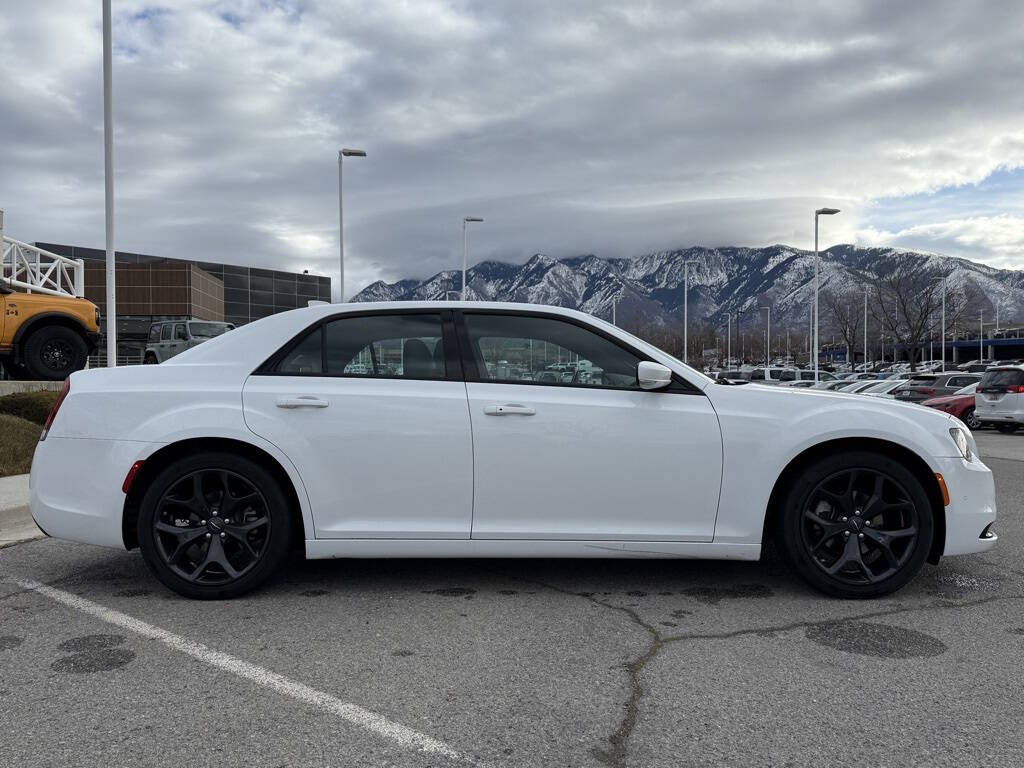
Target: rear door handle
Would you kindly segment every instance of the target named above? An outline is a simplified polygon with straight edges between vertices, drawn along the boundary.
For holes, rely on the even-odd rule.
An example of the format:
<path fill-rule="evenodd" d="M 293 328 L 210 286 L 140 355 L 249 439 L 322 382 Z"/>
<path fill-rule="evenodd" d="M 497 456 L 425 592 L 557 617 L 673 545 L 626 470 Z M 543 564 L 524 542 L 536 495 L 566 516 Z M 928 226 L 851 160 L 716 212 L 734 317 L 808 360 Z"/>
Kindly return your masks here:
<path fill-rule="evenodd" d="M 489 405 L 484 408 L 485 415 L 493 415 L 497 416 L 506 415 L 521 415 L 528 416 L 535 415 L 536 412 L 534 408 L 519 404 L 505 404 L 501 405 Z"/>
<path fill-rule="evenodd" d="M 291 409 L 304 407 L 325 408 L 329 406 L 329 402 L 325 400 L 312 396 L 297 396 L 293 397 L 285 397 L 279 398 L 276 402 L 277 407 Z"/>

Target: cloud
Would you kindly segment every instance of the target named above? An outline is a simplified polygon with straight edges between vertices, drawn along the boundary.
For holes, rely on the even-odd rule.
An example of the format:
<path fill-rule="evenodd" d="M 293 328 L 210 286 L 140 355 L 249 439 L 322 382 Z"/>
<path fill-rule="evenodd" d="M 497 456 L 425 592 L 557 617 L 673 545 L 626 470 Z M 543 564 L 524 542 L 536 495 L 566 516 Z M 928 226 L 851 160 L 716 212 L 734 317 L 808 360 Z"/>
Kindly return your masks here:
<path fill-rule="evenodd" d="M 621 255 L 692 244 L 812 244 L 814 206 L 831 203 L 844 210 L 823 228 L 823 244 L 862 237 L 914 245 L 955 245 L 960 253 L 1021 267 L 1011 235 L 997 236 L 1000 217 L 1021 214 L 1003 207 L 983 212 L 991 235 L 967 243 L 934 228 L 973 218 L 954 211 L 956 192 L 1003 170 L 1024 167 L 1024 104 L 1019 97 L 1024 37 L 1024 6 L 948 0 L 927 5 L 874 1 L 808 4 L 784 13 L 776 3 L 739 1 L 713 3 L 507 0 L 293 2 L 184 0 L 164 5 L 118 0 L 114 15 L 117 244 L 127 250 L 336 273 L 337 250 L 337 151 L 340 146 L 364 147 L 370 155 L 345 164 L 347 288 L 350 294 L 372 279 L 420 276 L 461 264 L 461 216 L 474 213 L 488 219 L 471 233 L 473 257 L 524 259 L 534 252 Z M 71 0 L 20 4 L 0 18 L 0 55 L 6 66 L 0 101 L 0 199 L 11 235 L 23 239 L 103 245 L 101 44 L 99 8 Z M 919 196 L 939 200 L 924 221 L 888 221 L 877 203 Z"/>
<path fill-rule="evenodd" d="M 1005 215 L 981 216 L 915 225 L 895 232 L 864 229 L 857 233 L 858 240 L 869 245 L 905 245 L 909 247 L 925 247 L 932 251 L 965 257 L 985 262 L 996 267 L 1018 269 L 1023 265 L 1021 256 L 1024 252 L 1024 216 Z"/>

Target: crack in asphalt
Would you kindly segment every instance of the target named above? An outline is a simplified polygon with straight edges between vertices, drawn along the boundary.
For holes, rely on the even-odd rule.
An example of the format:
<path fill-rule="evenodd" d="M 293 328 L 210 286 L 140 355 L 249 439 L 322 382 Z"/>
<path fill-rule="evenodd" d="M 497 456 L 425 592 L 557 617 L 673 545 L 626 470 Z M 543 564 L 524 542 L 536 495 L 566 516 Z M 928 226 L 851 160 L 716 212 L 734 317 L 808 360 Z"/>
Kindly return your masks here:
<path fill-rule="evenodd" d="M 638 612 L 629 607 L 617 605 L 601 599 L 590 593 L 573 591 L 545 582 L 490 569 L 482 569 L 490 573 L 523 583 L 533 584 L 563 595 L 583 598 L 596 605 L 626 615 L 632 623 L 644 630 L 650 637 L 650 642 L 643 653 L 623 665 L 629 676 L 628 684 L 629 694 L 619 726 L 607 738 L 609 749 L 592 748 L 591 752 L 600 762 L 613 768 L 625 768 L 628 744 L 639 719 L 641 702 L 646 692 L 639 678 L 643 670 L 667 646 L 685 641 L 702 640 L 725 640 L 752 635 L 764 636 L 822 625 L 835 625 L 920 611 L 949 610 L 968 608 L 1004 600 L 1024 600 L 1024 594 L 993 595 L 968 601 L 939 600 L 925 605 L 903 606 L 826 620 L 793 622 L 785 624 L 741 629 L 717 633 L 690 633 L 665 636 L 655 627 L 642 619 Z"/>

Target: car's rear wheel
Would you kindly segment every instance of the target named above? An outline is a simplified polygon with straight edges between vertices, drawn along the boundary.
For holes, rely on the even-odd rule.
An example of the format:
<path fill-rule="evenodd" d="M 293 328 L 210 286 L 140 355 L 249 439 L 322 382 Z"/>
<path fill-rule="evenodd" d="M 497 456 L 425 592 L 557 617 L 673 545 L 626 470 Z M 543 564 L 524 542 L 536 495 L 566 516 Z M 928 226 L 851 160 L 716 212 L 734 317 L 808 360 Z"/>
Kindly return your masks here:
<path fill-rule="evenodd" d="M 1019 425 L 1006 423 L 998 423 L 997 426 L 998 431 L 1005 434 L 1009 434 L 1013 433 L 1017 431 Z"/>
<path fill-rule="evenodd" d="M 161 582 L 180 594 L 190 598 L 215 599 L 235 597 L 256 588 L 282 569 L 288 557 L 292 535 L 288 500 L 276 479 L 261 465 L 249 459 L 229 454 L 209 452 L 178 460 L 161 471 L 146 490 L 141 503 L 138 524 L 139 545 L 146 563 Z"/>
<path fill-rule="evenodd" d="M 30 376 L 39 380 L 53 380 L 60 381 L 67 378 L 72 373 L 84 367 L 88 352 L 88 345 L 81 335 L 72 329 L 61 325 L 49 325 L 33 331 L 24 344 L 23 363 Z"/>
<path fill-rule="evenodd" d="M 928 496 L 918 479 L 902 465 L 883 455 L 864 451 L 829 455 L 806 467 L 790 486 L 777 519 L 776 542 L 785 559 L 804 580 L 820 592 L 843 598 L 869 598 L 888 594 L 901 588 L 915 576 L 925 561 L 931 545 L 934 525 Z"/>
<path fill-rule="evenodd" d="M 974 407 L 970 407 L 963 412 L 961 419 L 971 430 L 977 430 L 981 428 L 982 424 L 978 418 Z"/>
<path fill-rule="evenodd" d="M 154 365 L 158 363 L 157 359 L 155 354 L 151 352 L 146 352 L 144 358 L 144 364 L 150 365 Z"/>

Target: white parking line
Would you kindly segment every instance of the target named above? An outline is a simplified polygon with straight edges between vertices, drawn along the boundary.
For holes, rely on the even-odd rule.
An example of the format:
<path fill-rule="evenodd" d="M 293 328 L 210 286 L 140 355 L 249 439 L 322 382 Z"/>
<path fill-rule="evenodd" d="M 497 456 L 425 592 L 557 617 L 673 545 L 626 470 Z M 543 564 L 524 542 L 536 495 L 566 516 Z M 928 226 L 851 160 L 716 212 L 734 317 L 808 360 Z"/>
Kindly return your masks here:
<path fill-rule="evenodd" d="M 233 674 L 284 695 L 333 714 L 351 723 L 406 747 L 472 764 L 471 759 L 444 743 L 354 704 L 349 703 L 273 672 L 180 636 L 115 610 L 107 608 L 82 597 L 30 580 L 14 579 L 22 588 L 29 589 L 65 605 L 132 632 L 160 642 L 201 662 Z"/>

